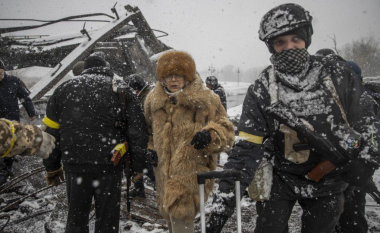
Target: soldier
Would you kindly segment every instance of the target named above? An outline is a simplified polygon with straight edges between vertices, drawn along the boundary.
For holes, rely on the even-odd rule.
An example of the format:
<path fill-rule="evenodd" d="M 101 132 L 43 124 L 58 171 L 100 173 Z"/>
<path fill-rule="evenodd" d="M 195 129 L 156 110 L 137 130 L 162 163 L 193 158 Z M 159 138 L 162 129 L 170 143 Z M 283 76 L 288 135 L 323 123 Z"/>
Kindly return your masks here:
<path fill-rule="evenodd" d="M 238 127 L 240 140 L 238 140 L 224 167 L 226 169 L 234 169 L 242 171 L 241 190 L 245 190 L 264 163 L 272 166 L 273 172 L 266 173 L 259 182 L 256 191 L 264 186 L 260 201 L 256 202 L 257 215 L 255 233 L 269 232 L 274 233 L 288 232 L 288 221 L 295 203 L 299 203 L 302 209 L 302 232 L 314 233 L 333 232 L 343 210 L 344 200 L 343 192 L 349 183 L 356 186 L 364 185 L 380 165 L 379 141 L 379 122 L 375 117 L 373 100 L 368 96 L 360 82 L 345 62 L 332 61 L 310 55 L 307 50 L 310 44 L 313 31 L 311 14 L 298 4 L 288 3 L 275 7 L 263 16 L 260 25 L 259 37 L 265 44 L 272 55 L 270 59 L 272 65 L 266 68 L 249 88 L 243 104 L 242 114 Z M 214 202 L 219 208 L 212 213 L 207 227 L 208 233 L 221 231 L 224 224 L 234 211 L 235 203 L 233 192 L 235 185 L 232 179 L 221 179 L 219 186 L 220 193 L 214 198 Z M 333 164 L 332 168 L 325 171 L 322 177 L 312 179 L 310 171 L 322 171 L 321 165 L 329 161 Z"/>
<path fill-rule="evenodd" d="M 0 120 L 0 153 L 1 157 L 5 157 L 10 158 L 16 155 L 25 156 L 35 155 L 42 158 L 47 158 L 52 151 L 55 146 L 54 144 L 55 140 L 51 135 L 43 131 L 35 125 L 31 124 L 23 124 L 16 121 L 12 121 L 2 118 Z"/>
<path fill-rule="evenodd" d="M 210 89 L 216 94 L 220 97 L 221 102 L 226 111 L 227 111 L 227 103 L 225 91 L 223 87 L 218 83 L 218 79 L 214 76 L 209 76 L 208 78 L 207 76 L 205 83 L 206 81 L 206 86 Z"/>

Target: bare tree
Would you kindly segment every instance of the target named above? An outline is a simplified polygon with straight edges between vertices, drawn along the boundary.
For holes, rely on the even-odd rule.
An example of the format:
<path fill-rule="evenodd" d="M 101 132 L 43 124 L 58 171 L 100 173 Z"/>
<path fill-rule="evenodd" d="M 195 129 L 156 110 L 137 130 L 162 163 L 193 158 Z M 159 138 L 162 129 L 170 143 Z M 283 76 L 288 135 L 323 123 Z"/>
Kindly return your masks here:
<path fill-rule="evenodd" d="M 333 49 L 335 50 L 336 54 L 340 55 L 339 52 L 339 50 L 337 48 L 337 43 L 336 36 L 334 33 L 333 37 L 328 36 L 330 37 L 329 38 L 333 41 L 334 45 L 334 48 Z"/>
<path fill-rule="evenodd" d="M 344 45 L 340 51 L 342 56 L 347 60 L 351 60 L 357 63 L 361 67 L 362 71 L 362 75 L 365 77 L 369 77 L 380 76 L 380 46 L 378 41 L 372 36 L 364 37 L 354 41 L 348 44 Z"/>

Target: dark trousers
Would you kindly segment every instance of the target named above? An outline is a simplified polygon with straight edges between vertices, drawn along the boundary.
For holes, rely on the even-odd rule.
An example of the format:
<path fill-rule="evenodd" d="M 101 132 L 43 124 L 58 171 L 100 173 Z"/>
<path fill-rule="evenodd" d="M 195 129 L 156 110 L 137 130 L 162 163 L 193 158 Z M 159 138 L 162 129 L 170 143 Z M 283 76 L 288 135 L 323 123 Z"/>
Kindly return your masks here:
<path fill-rule="evenodd" d="M 368 232 L 368 225 L 365 216 L 366 193 L 364 191 L 357 189 L 352 190 L 350 185 L 346 190 L 344 194 L 345 198 L 344 210 L 340 217 L 339 221 L 339 225 L 336 232 L 343 233 L 364 233 Z"/>
<path fill-rule="evenodd" d="M 154 183 L 155 183 L 155 176 L 153 168 L 153 166 L 149 166 L 147 170 L 146 176 Z M 144 177 L 142 177 L 134 183 L 134 187 L 137 189 L 143 189 L 144 187 Z"/>
<path fill-rule="evenodd" d="M 344 198 L 343 193 L 324 197 L 312 198 L 301 198 L 292 191 L 282 180 L 275 176 L 274 176 L 270 200 L 256 203 L 256 207 L 258 215 L 256 223 L 255 233 L 288 233 L 288 221 L 296 201 L 299 203 L 303 211 L 301 219 L 302 221 L 302 233 L 331 233 L 333 232 L 343 210 Z"/>
<path fill-rule="evenodd" d="M 6 157 L 0 160 L 0 169 L 1 171 L 5 171 L 7 173 L 11 171 L 12 169 L 13 164 L 15 159 L 14 157 L 10 158 L 8 157 Z"/>
<path fill-rule="evenodd" d="M 95 227 L 95 233 L 115 233 L 119 232 L 120 203 L 121 199 L 121 171 L 111 171 L 113 172 L 95 173 L 87 173 L 65 172 L 66 180 L 69 208 L 66 230 L 65 233 L 88 233 L 89 229 L 88 224 L 91 205 L 93 196 L 95 201 L 95 214 L 96 218 Z"/>

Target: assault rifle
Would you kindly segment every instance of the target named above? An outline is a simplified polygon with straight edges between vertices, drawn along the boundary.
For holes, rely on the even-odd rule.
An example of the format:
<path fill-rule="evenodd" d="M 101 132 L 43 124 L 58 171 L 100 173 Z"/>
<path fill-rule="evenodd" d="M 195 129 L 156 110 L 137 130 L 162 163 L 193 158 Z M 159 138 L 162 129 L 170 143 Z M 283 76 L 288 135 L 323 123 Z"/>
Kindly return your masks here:
<path fill-rule="evenodd" d="M 354 147 L 345 150 L 345 157 L 330 140 L 323 137 L 314 132 L 287 107 L 282 101 L 278 101 L 266 109 L 267 113 L 278 121 L 287 125 L 298 133 L 298 135 L 306 139 L 308 143 L 295 144 L 293 147 L 294 151 L 308 150 L 313 149 L 319 154 L 325 157 L 327 159 L 319 163 L 307 175 L 307 177 L 312 180 L 318 182 L 322 177 L 336 168 L 344 165 L 348 162 L 348 158 L 353 157 L 353 153 L 358 153 L 359 143 Z M 369 180 L 367 183 L 359 188 L 367 193 L 380 205 L 380 192 L 373 181 Z M 352 141 L 360 141 L 361 137 L 359 133 L 350 128 L 347 132 Z"/>

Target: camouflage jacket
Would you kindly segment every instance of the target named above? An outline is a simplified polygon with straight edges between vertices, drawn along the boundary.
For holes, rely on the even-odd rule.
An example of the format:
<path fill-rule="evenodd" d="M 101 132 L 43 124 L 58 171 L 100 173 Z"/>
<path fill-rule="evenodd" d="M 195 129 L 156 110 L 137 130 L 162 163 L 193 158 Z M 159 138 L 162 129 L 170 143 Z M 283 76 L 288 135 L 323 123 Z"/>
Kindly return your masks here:
<path fill-rule="evenodd" d="M 5 157 L 12 157 L 16 155 L 20 155 L 25 156 L 35 154 L 41 146 L 43 137 L 41 129 L 34 125 L 30 124 L 24 124 L 14 121 L 9 121 L 4 119 L 0 119 L 0 156 L 6 154 Z M 8 152 L 12 145 L 13 140 L 13 148 Z M 14 129 L 14 133 L 12 133 L 12 124 Z"/>

